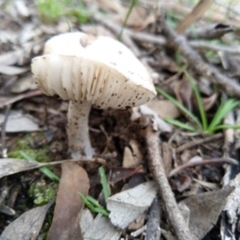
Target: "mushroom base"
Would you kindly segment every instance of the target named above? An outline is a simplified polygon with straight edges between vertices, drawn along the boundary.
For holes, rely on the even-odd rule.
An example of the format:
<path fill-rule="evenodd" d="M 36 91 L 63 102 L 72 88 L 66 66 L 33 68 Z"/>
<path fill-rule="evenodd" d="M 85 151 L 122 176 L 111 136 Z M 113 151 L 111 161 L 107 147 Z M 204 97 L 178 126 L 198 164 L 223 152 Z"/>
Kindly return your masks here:
<path fill-rule="evenodd" d="M 94 154 L 94 149 L 92 148 L 89 136 L 89 130 L 88 121 L 89 115 L 91 108 L 91 104 L 87 101 L 85 101 L 81 104 L 77 102 L 70 101 L 69 105 L 68 114 L 68 122 L 67 129 L 68 137 L 69 151 L 73 159 L 79 159 L 83 157 L 92 158 Z"/>

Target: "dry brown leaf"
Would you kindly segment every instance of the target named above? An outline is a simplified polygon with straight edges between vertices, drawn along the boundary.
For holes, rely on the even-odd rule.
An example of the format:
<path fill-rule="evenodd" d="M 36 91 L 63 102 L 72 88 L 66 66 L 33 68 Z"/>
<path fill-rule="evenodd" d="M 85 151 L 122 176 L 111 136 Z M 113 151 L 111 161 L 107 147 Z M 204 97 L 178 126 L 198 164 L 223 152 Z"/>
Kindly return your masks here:
<path fill-rule="evenodd" d="M 204 110 L 207 111 L 212 108 L 216 101 L 218 96 L 217 92 L 213 93 L 210 97 L 207 98 L 204 98 L 202 99 L 203 103 Z"/>
<path fill-rule="evenodd" d="M 42 227 L 42 225 L 48 210 L 54 202 L 52 201 L 46 205 L 39 207 L 34 208 L 24 213 L 5 228 L 5 229 L 0 237 L 1 240 L 28 239 L 34 240 L 37 239 L 39 233 Z"/>
<path fill-rule="evenodd" d="M 155 21 L 155 17 L 151 14 L 150 15 L 148 14 L 146 9 L 142 7 L 138 6 L 135 6 L 132 10 L 132 11 L 127 21 L 126 26 L 137 29 L 138 30 L 142 30 L 146 28 L 147 26 Z M 126 13 L 124 14 L 123 15 L 122 23 L 124 22 L 128 9 L 126 9 Z"/>
<path fill-rule="evenodd" d="M 226 202 L 227 198 L 232 192 L 235 188 L 230 186 L 219 190 L 213 191 L 205 193 L 194 195 L 189 197 L 181 202 L 180 201 L 180 205 L 186 205 L 190 211 L 189 227 L 191 231 L 198 239 L 202 239 L 206 234 L 216 223 L 220 214 L 222 211 Z"/>
<path fill-rule="evenodd" d="M 110 180 L 110 184 L 114 184 L 118 182 L 126 179 L 140 173 L 145 173 L 146 171 L 143 167 L 142 165 L 138 165 L 140 166 L 130 168 L 116 167 L 111 169 L 112 172 Z"/>
<path fill-rule="evenodd" d="M 136 167 L 136 166 L 140 165 L 142 161 L 142 157 L 141 153 L 139 149 L 139 145 L 138 145 L 137 141 L 133 140 L 130 140 L 129 144 L 131 148 L 130 150 L 130 148 L 126 146 L 124 149 L 123 163 L 123 167 L 126 168 Z"/>
<path fill-rule="evenodd" d="M 174 88 L 174 92 L 178 101 L 184 105 L 188 108 L 188 110 L 192 111 L 192 97 L 193 91 L 190 82 L 186 79 L 182 79 L 182 80 L 175 84 Z"/>
<path fill-rule="evenodd" d="M 166 100 L 161 100 L 154 98 L 156 99 L 154 99 L 147 103 L 147 107 L 148 106 L 162 118 L 169 117 L 174 119 L 179 117 L 181 114 L 179 110 L 176 106 L 176 105 L 171 102 L 172 101 Z"/>
<path fill-rule="evenodd" d="M 81 211 L 84 205 L 84 203 L 79 196 L 79 192 L 86 196 L 88 194 L 89 186 L 89 179 L 87 174 L 85 170 L 80 166 L 76 163 L 63 163 L 62 166 L 62 174 L 59 186 L 54 213 L 53 221 L 48 234 L 47 240 L 70 240 L 83 239 L 79 223 L 80 219 Z"/>
<path fill-rule="evenodd" d="M 115 1 L 103 0 L 99 0 L 98 3 L 102 9 L 103 8 L 106 12 L 106 10 L 110 10 L 120 14 L 120 12 L 121 14 L 124 10 L 123 6 L 122 6 L 120 1 Z"/>
<path fill-rule="evenodd" d="M 148 25 L 155 22 L 155 18 L 153 14 L 150 13 L 149 15 L 148 11 L 144 8 L 139 6 L 134 6 L 131 12 L 131 13 L 128 18 L 126 24 L 127 27 L 133 28 L 137 30 L 141 30 L 145 29 Z M 123 8 L 122 11 L 119 11 L 117 16 L 113 16 L 113 19 L 119 23 L 121 25 L 125 24 L 124 23 L 129 10 L 129 8 Z"/>
<path fill-rule="evenodd" d="M 183 34 L 185 30 L 198 19 L 202 17 L 205 13 L 206 11 L 214 1 L 212 0 L 201 0 L 194 8 L 179 24 L 176 29 L 177 32 L 181 34 L 182 32 Z"/>

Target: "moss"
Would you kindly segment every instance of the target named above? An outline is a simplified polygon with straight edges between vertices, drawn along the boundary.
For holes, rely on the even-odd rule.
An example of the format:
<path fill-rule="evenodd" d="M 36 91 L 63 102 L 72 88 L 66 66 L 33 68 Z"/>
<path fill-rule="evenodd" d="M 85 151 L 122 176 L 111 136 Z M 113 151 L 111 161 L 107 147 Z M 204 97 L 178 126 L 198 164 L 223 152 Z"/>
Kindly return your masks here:
<path fill-rule="evenodd" d="M 32 197 L 35 205 L 43 205 L 48 203 L 53 199 L 56 197 L 57 192 L 58 188 L 58 184 L 54 182 L 48 183 L 45 182 L 47 181 L 42 180 L 31 184 L 30 188 L 28 192 L 30 197 Z"/>
<path fill-rule="evenodd" d="M 31 158 L 39 162 L 46 162 L 50 161 L 50 155 L 47 146 L 42 146 L 41 148 L 35 149 L 30 146 L 29 142 L 33 141 L 32 140 L 32 138 L 28 136 L 26 139 L 23 139 L 19 140 L 14 148 L 11 152 L 9 152 L 8 156 L 11 158 L 24 159 L 22 152 L 23 152 Z"/>

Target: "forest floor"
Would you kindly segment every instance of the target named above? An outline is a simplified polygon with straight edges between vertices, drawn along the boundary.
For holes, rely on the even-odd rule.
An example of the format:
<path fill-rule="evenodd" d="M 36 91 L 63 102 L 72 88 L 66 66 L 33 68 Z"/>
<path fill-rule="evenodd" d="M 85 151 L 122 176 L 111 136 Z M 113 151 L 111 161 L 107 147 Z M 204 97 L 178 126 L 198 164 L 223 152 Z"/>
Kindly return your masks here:
<path fill-rule="evenodd" d="M 151 1 L 100 1 L 84 0 L 79 2 L 71 0 L 57 1 L 53 0 L 31 1 L 27 0 L 7 1 L 0 0 L 0 124 L 1 128 L 0 195 L 0 239 L 113 239 L 185 239 L 223 239 L 238 239 L 240 235 L 239 225 L 240 187 L 240 107 L 240 49 L 239 40 L 240 6 L 237 2 L 205 1 Z M 33 80 L 31 70 L 31 62 L 34 57 L 42 55 L 46 41 L 56 35 L 72 31 L 81 31 L 94 36 L 106 36 L 118 39 L 130 49 L 149 71 L 158 95 L 145 105 L 122 110 L 112 109 L 99 109 L 92 107 L 89 118 L 89 131 L 91 142 L 96 154 L 93 159 L 71 160 L 68 150 L 67 121 L 68 101 L 64 101 L 57 97 L 47 97 L 38 90 Z M 79 193 L 90 197 L 80 197 Z"/>

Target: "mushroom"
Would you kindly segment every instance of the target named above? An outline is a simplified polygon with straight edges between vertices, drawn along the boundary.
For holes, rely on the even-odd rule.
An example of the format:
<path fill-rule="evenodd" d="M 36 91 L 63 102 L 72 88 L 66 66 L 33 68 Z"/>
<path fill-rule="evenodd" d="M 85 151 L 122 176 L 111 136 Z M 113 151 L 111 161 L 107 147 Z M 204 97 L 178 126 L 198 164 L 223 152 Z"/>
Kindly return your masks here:
<path fill-rule="evenodd" d="M 94 150 L 91 145 L 89 136 L 88 123 L 89 113 L 92 105 L 98 108 L 104 109 L 108 108 L 121 109 L 142 105 L 154 97 L 156 93 L 154 86 L 148 72 L 144 66 L 125 45 L 109 37 L 95 37 L 87 35 L 83 33 L 78 32 L 76 33 L 67 33 L 56 36 L 46 42 L 44 54 L 45 55 L 33 58 L 31 67 L 34 79 L 39 89 L 45 94 L 49 96 L 57 95 L 64 100 L 70 100 L 67 118 L 68 118 L 67 130 L 69 146 L 69 150 L 72 158 L 77 159 L 85 156 L 91 158 L 94 154 Z"/>

